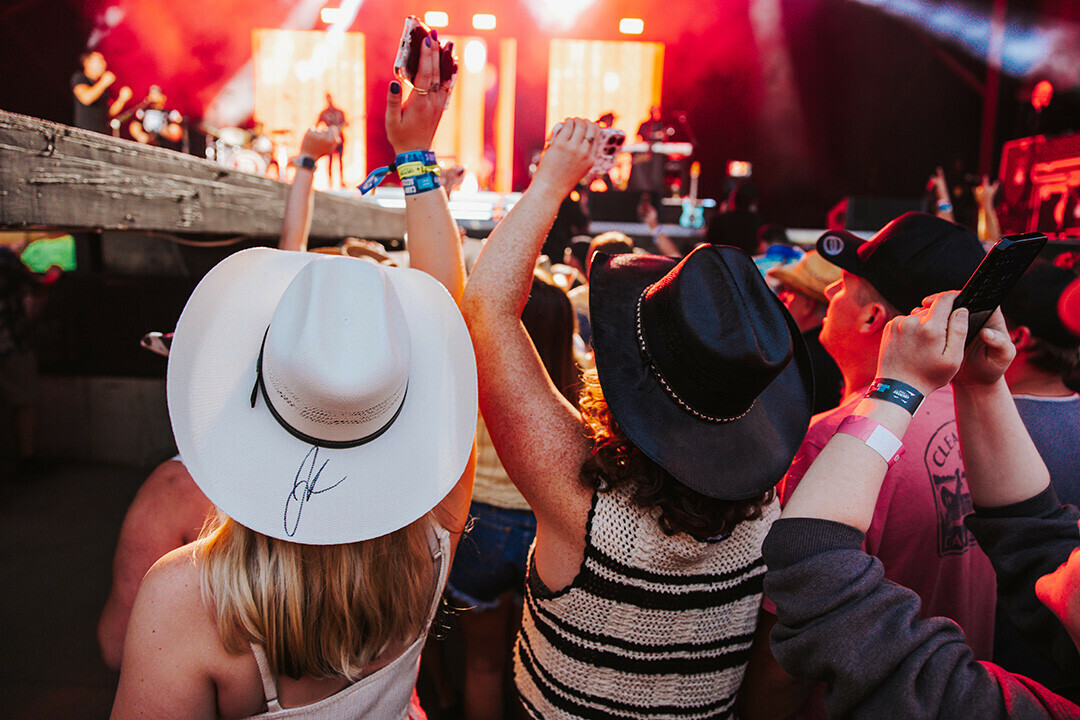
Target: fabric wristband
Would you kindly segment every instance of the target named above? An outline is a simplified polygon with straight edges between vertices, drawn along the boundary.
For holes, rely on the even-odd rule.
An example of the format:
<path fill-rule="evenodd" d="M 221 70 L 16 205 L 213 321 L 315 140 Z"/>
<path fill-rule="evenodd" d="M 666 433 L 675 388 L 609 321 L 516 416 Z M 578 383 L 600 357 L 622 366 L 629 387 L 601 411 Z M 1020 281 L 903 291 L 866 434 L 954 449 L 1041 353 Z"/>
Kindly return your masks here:
<path fill-rule="evenodd" d="M 428 173 L 441 174 L 438 165 L 425 165 L 420 162 L 410 162 L 397 165 L 396 170 L 400 179 L 404 180 L 405 178 L 412 177 Z"/>
<path fill-rule="evenodd" d="M 850 435 L 862 441 L 884 459 L 890 468 L 900 459 L 904 452 L 904 448 L 900 439 L 887 429 L 867 416 L 851 415 L 842 421 L 835 433 Z"/>
<path fill-rule="evenodd" d="M 897 380 L 886 378 L 876 378 L 871 385 L 865 397 L 878 399 L 896 404 L 904 408 L 913 416 L 925 397 L 918 390 L 907 384 Z"/>
<path fill-rule="evenodd" d="M 441 186 L 437 174 L 428 172 L 424 174 L 405 178 L 401 181 L 406 196 L 418 194 L 432 190 L 439 189 Z"/>
<path fill-rule="evenodd" d="M 425 166 L 437 166 L 437 158 L 435 152 L 431 150 L 423 151 L 411 151 L 398 154 L 393 164 L 377 168 L 371 171 L 365 179 L 358 187 L 362 194 L 367 194 L 380 184 L 390 172 L 396 171 L 400 168 L 417 162 Z"/>

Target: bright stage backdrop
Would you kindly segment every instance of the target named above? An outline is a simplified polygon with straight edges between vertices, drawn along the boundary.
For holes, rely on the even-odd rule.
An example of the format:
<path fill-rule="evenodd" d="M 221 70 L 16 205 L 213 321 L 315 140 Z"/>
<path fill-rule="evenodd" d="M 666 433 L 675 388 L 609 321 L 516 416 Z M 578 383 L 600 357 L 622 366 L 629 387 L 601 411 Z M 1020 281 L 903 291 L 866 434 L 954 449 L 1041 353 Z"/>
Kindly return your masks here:
<path fill-rule="evenodd" d="M 661 89 L 665 48 L 663 43 L 651 42 L 554 39 L 550 44 L 546 123 L 549 132 L 555 124 L 567 117 L 578 116 L 594 120 L 610 111 L 616 115 L 615 127 L 626 130 L 628 143 L 634 143 L 638 126 L 648 118 L 649 106 L 661 104 Z"/>
<path fill-rule="evenodd" d="M 345 185 L 356 187 L 367 174 L 366 152 L 365 39 L 362 33 L 333 33 L 309 31 L 257 29 L 252 32 L 254 76 L 255 119 L 264 123 L 264 128 L 279 143 L 286 144 L 288 157 L 297 154 L 304 132 L 314 124 L 326 103 L 327 92 L 332 96 L 334 104 L 343 111 L 349 124 L 344 131 L 345 142 L 343 160 Z M 328 186 L 326 166 L 328 159 L 322 159 L 315 175 L 315 188 L 324 189 Z"/>

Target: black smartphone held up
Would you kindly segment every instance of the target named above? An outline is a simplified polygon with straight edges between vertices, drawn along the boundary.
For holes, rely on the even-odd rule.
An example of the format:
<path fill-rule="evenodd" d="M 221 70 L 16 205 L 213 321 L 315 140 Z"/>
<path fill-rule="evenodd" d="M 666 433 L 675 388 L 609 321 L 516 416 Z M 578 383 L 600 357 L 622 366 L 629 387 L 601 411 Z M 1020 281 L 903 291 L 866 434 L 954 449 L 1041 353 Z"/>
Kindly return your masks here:
<path fill-rule="evenodd" d="M 969 322 L 965 346 L 969 346 L 1007 293 L 1040 253 L 1047 241 L 1047 237 L 1040 233 L 1026 233 L 1002 237 L 990 250 L 964 286 L 954 303 L 954 309 L 965 307 L 969 309 Z"/>

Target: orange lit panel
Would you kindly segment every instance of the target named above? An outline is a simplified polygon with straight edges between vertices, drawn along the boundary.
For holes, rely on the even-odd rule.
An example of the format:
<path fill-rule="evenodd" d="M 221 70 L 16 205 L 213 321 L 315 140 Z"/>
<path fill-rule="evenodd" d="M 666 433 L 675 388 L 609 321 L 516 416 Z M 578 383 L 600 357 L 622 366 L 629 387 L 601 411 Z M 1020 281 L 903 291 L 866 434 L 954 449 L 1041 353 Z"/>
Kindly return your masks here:
<path fill-rule="evenodd" d="M 650 105 L 660 105 L 663 61 L 665 45 L 661 43 L 633 41 L 593 41 L 557 39 L 551 41 L 549 56 L 548 100 L 546 126 L 549 132 L 555 123 L 574 116 L 595 119 L 608 112 L 616 114 L 615 126 L 626 131 L 628 144 L 633 143 L 640 123 L 647 119 Z"/>
<path fill-rule="evenodd" d="M 642 18 L 622 18 L 619 23 L 619 30 L 622 34 L 633 35 L 639 35 L 643 33 L 644 29 L 644 23 Z"/>

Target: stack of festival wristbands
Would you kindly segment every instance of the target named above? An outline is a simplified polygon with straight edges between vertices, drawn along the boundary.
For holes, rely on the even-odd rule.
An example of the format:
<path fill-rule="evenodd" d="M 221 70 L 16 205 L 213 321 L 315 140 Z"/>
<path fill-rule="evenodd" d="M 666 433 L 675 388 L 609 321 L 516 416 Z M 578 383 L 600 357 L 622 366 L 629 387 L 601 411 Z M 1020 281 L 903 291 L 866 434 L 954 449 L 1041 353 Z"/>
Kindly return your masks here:
<path fill-rule="evenodd" d="M 412 151 L 398 154 L 393 164 L 373 170 L 359 187 L 362 194 L 368 193 L 381 183 L 390 172 L 396 172 L 401 180 L 405 195 L 413 195 L 440 188 L 439 176 L 440 172 L 434 151 L 425 151 Z"/>

